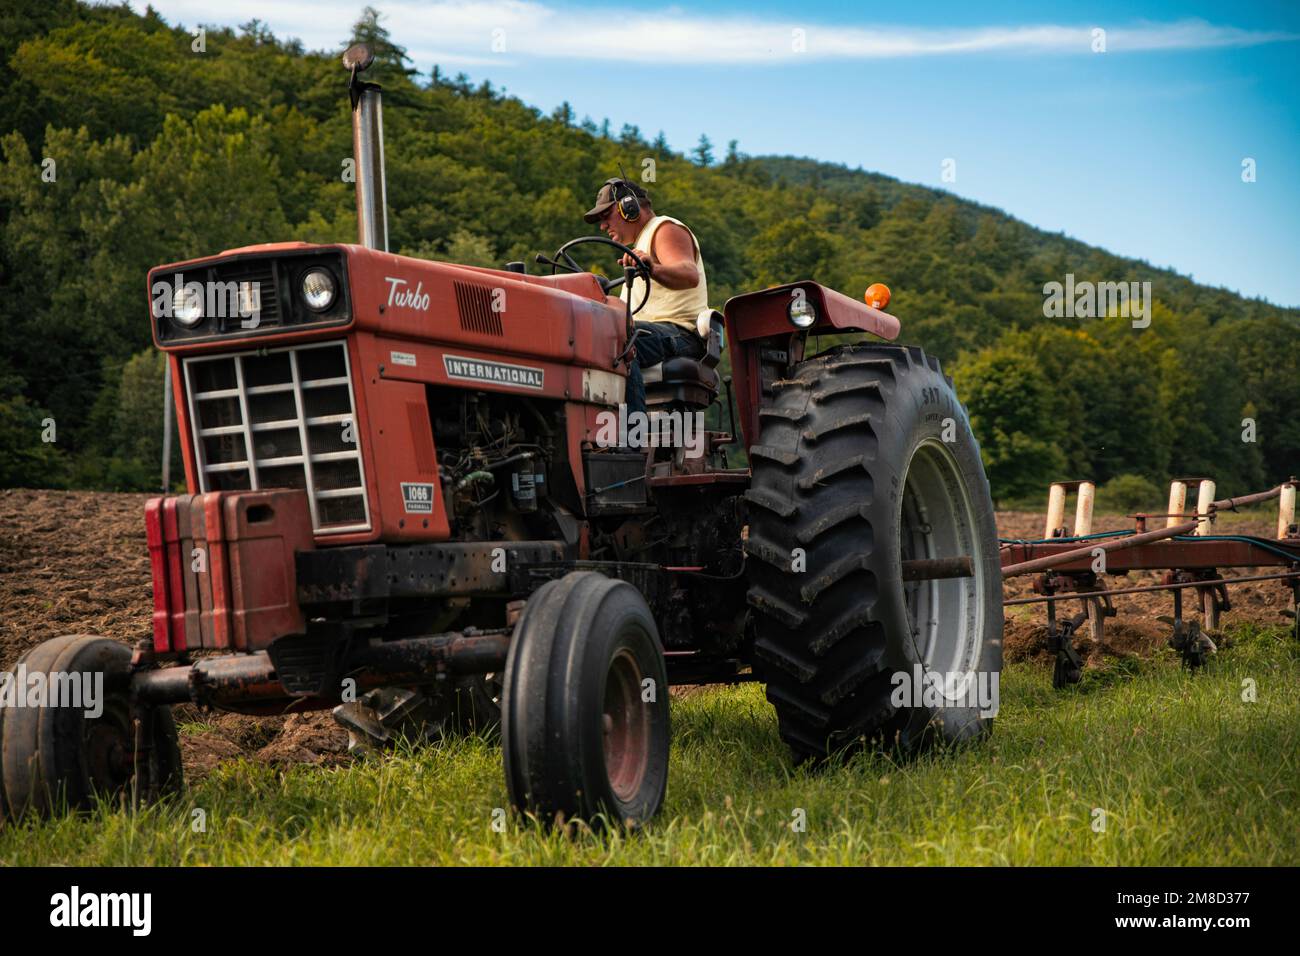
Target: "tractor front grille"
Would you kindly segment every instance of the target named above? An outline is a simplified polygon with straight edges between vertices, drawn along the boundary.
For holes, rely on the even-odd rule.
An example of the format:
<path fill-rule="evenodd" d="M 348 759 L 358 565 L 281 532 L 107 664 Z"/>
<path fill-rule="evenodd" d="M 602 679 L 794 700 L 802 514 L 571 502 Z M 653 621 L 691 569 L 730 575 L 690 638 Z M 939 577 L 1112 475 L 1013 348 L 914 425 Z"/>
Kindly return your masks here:
<path fill-rule="evenodd" d="M 306 489 L 315 530 L 324 534 L 368 530 L 370 521 L 349 361 L 344 342 L 334 342 L 184 360 L 186 385 L 201 491 L 279 489 Z"/>

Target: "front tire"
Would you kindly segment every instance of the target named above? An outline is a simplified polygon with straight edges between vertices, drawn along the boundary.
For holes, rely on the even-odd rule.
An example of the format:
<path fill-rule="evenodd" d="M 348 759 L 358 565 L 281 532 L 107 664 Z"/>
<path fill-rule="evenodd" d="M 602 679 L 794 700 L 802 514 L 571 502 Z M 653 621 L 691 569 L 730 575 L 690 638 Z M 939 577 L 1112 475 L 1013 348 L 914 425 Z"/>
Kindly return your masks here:
<path fill-rule="evenodd" d="M 102 690 L 97 717 L 87 716 L 85 706 L 28 706 L 8 710 L 0 724 L 0 803 L 14 819 L 28 812 L 48 816 L 64 806 L 77 811 L 91 808 L 96 795 L 112 798 L 125 794 L 147 801 L 181 789 L 182 769 L 176 729 L 169 707 L 140 705 L 132 700 L 129 692 L 131 651 L 123 644 L 106 638 L 84 635 L 55 638 L 28 651 L 14 667 L 14 673 L 36 674 L 61 675 L 61 679 L 89 677 Z"/>
<path fill-rule="evenodd" d="M 939 363 L 917 348 L 871 345 L 841 347 L 793 366 L 788 379 L 777 383 L 774 401 L 760 410 L 760 439 L 750 450 L 752 470 L 748 540 L 749 602 L 756 612 L 756 664 L 778 716 L 781 736 L 799 758 L 818 759 L 873 743 L 911 754 L 937 738 L 954 744 L 990 733 L 1001 664 L 1003 618 L 1000 564 L 991 496 L 968 419 Z M 903 560 L 971 556 L 974 577 L 903 582 Z M 934 695 L 902 693 L 922 689 L 927 674 L 960 675 Z M 981 693 L 991 706 L 961 706 Z"/>
<path fill-rule="evenodd" d="M 630 828 L 645 823 L 657 813 L 666 793 L 669 744 L 668 688 L 664 656 L 653 617 L 643 597 L 632 585 L 589 571 L 573 572 L 538 589 L 528 601 L 516 627 L 508 655 L 503 685 L 502 740 L 507 785 L 513 806 L 547 821 L 580 817 L 598 826 L 600 815 Z"/>

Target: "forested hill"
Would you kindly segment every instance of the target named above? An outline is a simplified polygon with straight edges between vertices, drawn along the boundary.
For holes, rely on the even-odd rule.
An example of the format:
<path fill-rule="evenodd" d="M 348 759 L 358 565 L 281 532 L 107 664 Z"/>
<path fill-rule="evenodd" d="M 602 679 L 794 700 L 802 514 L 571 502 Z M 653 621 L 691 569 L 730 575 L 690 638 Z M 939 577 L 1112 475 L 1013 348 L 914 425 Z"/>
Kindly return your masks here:
<path fill-rule="evenodd" d="M 385 88 L 391 247 L 405 254 L 487 265 L 523 258 L 593 230 L 580 220 L 597 185 L 619 169 L 649 171 L 656 208 L 686 220 L 700 237 L 715 304 L 742 290 L 809 276 L 856 297 L 873 281 L 889 284 L 906 339 L 942 356 L 970 410 L 999 497 L 1039 492 L 1050 478 L 1140 475 L 1160 483 L 1173 473 L 1215 475 L 1225 493 L 1250 490 L 1300 469 L 1300 315 L 1027 226 L 999 211 L 879 175 L 801 159 L 753 156 L 703 140 L 687 154 L 675 153 L 631 114 L 609 120 L 577 117 L 566 103 L 545 114 L 492 87 L 436 71 L 427 82 L 369 16 L 354 31 L 380 49 L 376 77 Z M 351 153 L 350 118 L 338 51 L 310 52 L 253 22 L 236 31 L 207 29 L 199 51 L 194 36 L 151 13 L 58 0 L 37 6 L 0 0 L 0 346 L 0 483 L 148 489 L 155 484 L 160 443 L 161 364 L 150 348 L 144 281 L 149 266 L 264 240 L 354 241 L 354 197 L 340 170 Z M 1150 281 L 1155 304 L 1149 328 L 1135 328 L 1127 318 L 1046 318 L 1043 286 L 1072 274 L 1076 281 Z"/>
<path fill-rule="evenodd" d="M 884 175 L 810 159 L 784 157 L 758 157 L 753 160 L 775 179 L 794 185 L 811 186 L 837 202 L 852 201 L 851 197 L 869 189 L 882 210 L 891 210 L 909 197 L 929 204 L 955 202 L 963 231 L 968 234 L 987 222 L 1019 233 L 1024 254 L 1050 262 L 1063 261 L 1079 280 L 1090 277 L 1150 281 L 1158 288 L 1158 299 L 1176 312 L 1190 312 L 1199 309 L 1212 317 L 1262 318 L 1281 315 L 1300 318 L 1300 309 L 1280 309 L 1262 299 L 1247 299 L 1230 290 L 1203 286 L 1171 269 L 1157 268 L 1146 262 L 1118 256 L 1059 233 L 1050 233 L 1026 224 L 996 208 L 957 198 L 946 192 L 900 181 Z M 1063 281 L 1059 273 L 1047 280 Z"/>

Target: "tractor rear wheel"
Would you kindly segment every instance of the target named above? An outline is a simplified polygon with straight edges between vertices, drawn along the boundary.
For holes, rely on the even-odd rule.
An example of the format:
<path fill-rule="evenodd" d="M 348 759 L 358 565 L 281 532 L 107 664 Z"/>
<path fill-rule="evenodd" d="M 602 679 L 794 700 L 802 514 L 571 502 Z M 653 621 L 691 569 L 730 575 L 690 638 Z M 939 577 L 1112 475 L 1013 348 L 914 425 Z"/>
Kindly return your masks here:
<path fill-rule="evenodd" d="M 0 804 L 14 819 L 27 812 L 48 816 L 65 805 L 71 810 L 89 809 L 96 795 L 111 797 L 126 793 L 147 801 L 180 789 L 182 770 L 175 725 L 168 707 L 138 705 L 129 694 L 131 650 L 121 643 L 102 637 L 76 635 L 57 638 L 37 646 L 21 657 L 12 672 L 43 675 L 51 695 L 56 683 L 67 689 L 75 682 L 84 692 L 74 707 L 67 700 L 6 710 L 0 729 Z"/>
<path fill-rule="evenodd" d="M 992 502 L 970 423 L 938 361 L 911 347 L 870 345 L 839 347 L 795 365 L 786 380 L 776 382 L 774 402 L 760 410 L 760 438 L 750 450 L 748 601 L 756 613 L 755 663 L 778 715 L 780 734 L 800 759 L 819 759 L 871 743 L 908 754 L 937 739 L 956 743 L 989 733 L 996 706 L 1003 623 L 1001 573 Z M 974 574 L 969 577 L 903 581 L 903 561 L 970 556 Z"/>
<path fill-rule="evenodd" d="M 642 595 L 631 584 L 583 570 L 545 584 L 530 597 L 514 631 L 503 679 L 502 740 L 506 779 L 511 801 L 521 811 L 534 813 L 544 821 L 579 817 L 596 827 L 605 819 L 631 828 L 645 823 L 658 812 L 666 791 L 669 743 L 668 689 L 665 662 L 655 622 Z"/>

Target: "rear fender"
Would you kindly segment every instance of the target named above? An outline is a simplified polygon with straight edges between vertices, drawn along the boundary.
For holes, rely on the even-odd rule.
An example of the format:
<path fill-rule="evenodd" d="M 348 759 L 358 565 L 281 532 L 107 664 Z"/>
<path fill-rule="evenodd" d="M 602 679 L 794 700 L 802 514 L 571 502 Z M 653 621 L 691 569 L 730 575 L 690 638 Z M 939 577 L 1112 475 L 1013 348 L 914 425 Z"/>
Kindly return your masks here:
<path fill-rule="evenodd" d="M 765 396 L 770 396 L 773 382 L 783 377 L 790 366 L 803 360 L 806 335 L 863 332 L 888 340 L 896 340 L 902 326 L 896 317 L 809 280 L 804 280 L 733 297 L 724 304 L 724 315 L 739 419 L 746 449 L 756 440 L 758 433 L 758 415 Z M 788 319 L 791 303 L 801 299 L 813 307 L 818 317 L 809 329 L 799 330 Z"/>

